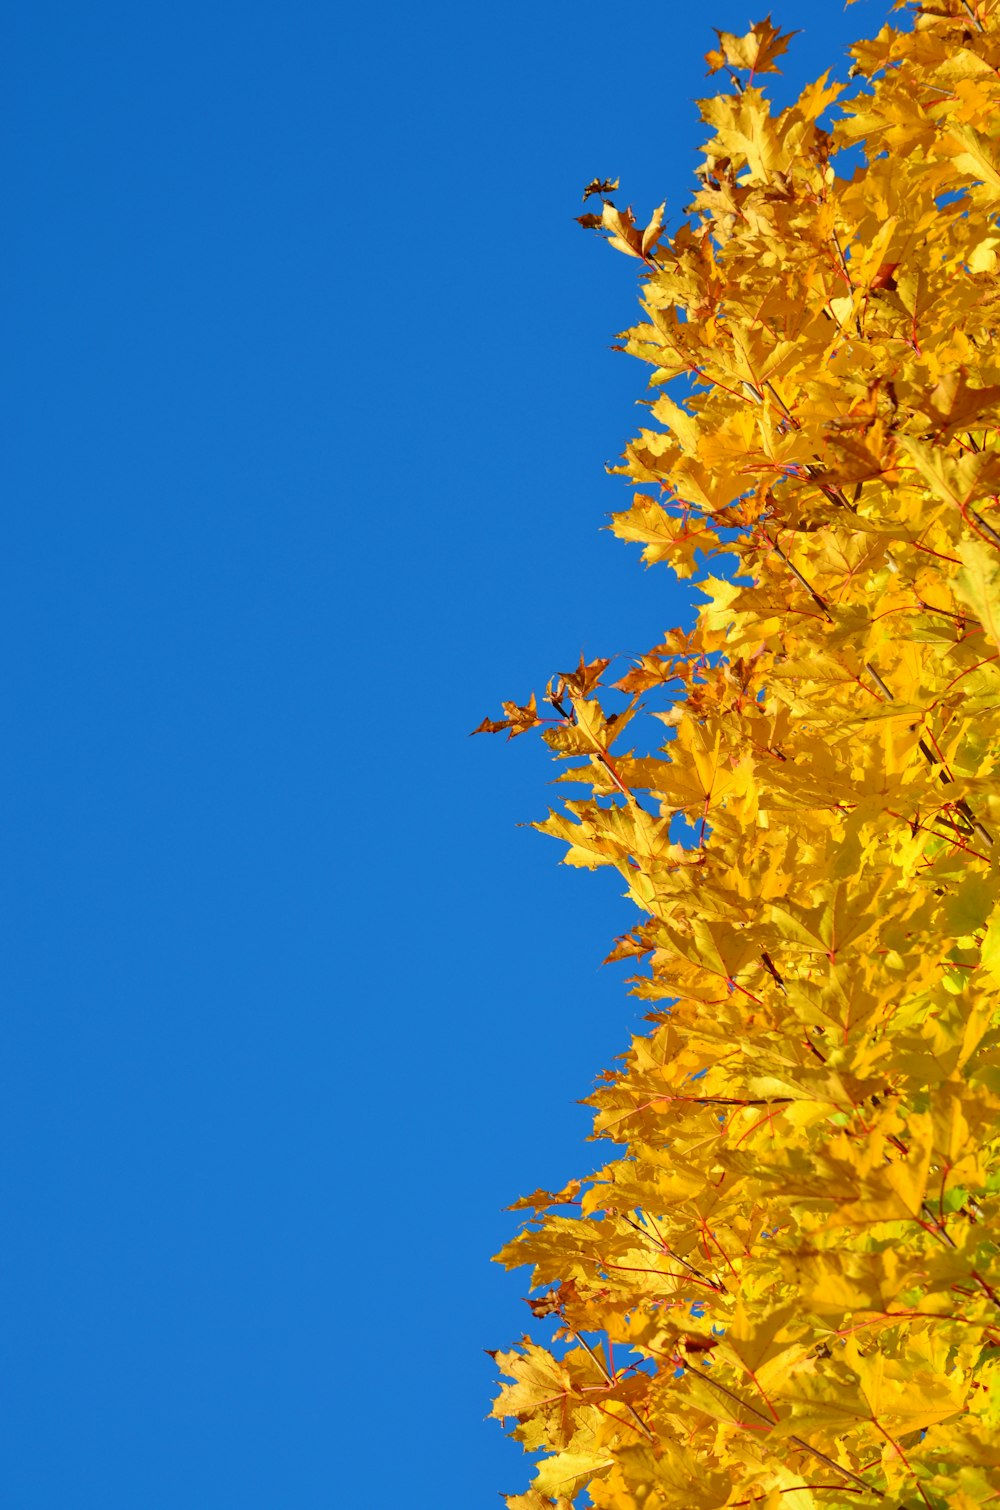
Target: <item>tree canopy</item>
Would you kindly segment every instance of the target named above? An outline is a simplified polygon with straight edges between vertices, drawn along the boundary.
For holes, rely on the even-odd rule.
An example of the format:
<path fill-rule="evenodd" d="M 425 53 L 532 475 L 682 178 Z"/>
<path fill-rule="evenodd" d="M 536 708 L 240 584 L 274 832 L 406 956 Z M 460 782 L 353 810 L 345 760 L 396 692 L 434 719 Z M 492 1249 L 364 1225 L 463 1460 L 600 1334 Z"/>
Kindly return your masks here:
<path fill-rule="evenodd" d="M 820 78 L 775 114 L 760 83 L 790 41 L 765 20 L 741 38 L 722 32 L 707 61 L 726 88 L 700 105 L 709 133 L 689 215 L 671 232 L 661 206 L 645 227 L 620 203 L 615 182 L 593 181 L 583 222 L 640 265 L 642 317 L 621 343 L 651 368 L 650 424 L 628 443 L 619 473 L 638 490 L 611 525 L 647 562 L 695 579 L 705 602 L 690 633 L 673 627 L 641 657 L 583 663 L 482 729 L 541 733 L 577 794 L 536 827 L 567 844 L 567 864 L 618 871 L 639 917 L 608 957 L 636 961 L 632 989 L 648 1006 L 648 1027 L 591 1098 L 605 1163 L 588 1177 L 517 1203 L 534 1214 L 499 1259 L 531 1268 L 533 1337 L 496 1358 L 506 1381 L 493 1408 L 538 1462 L 531 1488 L 506 1500 L 512 1510 L 570 1509 L 584 1490 L 598 1510 L 906 1504 L 968 1510 L 1000 1495 L 1000 1012 L 1000 283 L 1000 8 L 995 0 L 936 0 L 853 48 L 850 84 Z"/>

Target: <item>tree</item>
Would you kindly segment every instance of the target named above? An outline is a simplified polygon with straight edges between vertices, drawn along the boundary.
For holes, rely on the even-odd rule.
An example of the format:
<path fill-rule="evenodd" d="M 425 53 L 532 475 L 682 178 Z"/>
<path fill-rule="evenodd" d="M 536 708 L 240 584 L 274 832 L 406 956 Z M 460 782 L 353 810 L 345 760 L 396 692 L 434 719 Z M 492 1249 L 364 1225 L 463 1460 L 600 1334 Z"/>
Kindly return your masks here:
<path fill-rule="evenodd" d="M 544 1450 L 531 1490 L 506 1501 L 521 1510 L 571 1506 L 585 1487 L 598 1508 L 916 1504 L 964 1510 L 1000 1495 L 1000 1035 L 1000 293 L 1000 5 L 994 0 L 938 0 L 914 9 L 912 31 L 891 28 L 854 48 L 851 92 L 825 75 L 776 116 L 757 82 L 789 43 L 766 21 L 741 38 L 722 33 L 708 63 L 733 85 L 701 106 L 710 133 L 689 218 L 668 236 L 660 210 L 645 229 L 612 201 L 615 183 L 589 185 L 602 209 L 582 219 L 641 264 L 643 321 L 625 335 L 625 349 L 652 366 L 653 420 L 628 446 L 620 473 L 640 489 L 612 529 L 699 586 L 706 600 L 691 634 L 675 630 L 624 671 L 601 659 L 552 681 L 545 696 L 480 727 L 517 734 L 535 727 L 585 793 L 536 827 L 568 843 L 567 864 L 617 869 L 641 917 L 609 957 L 635 960 L 650 1027 L 592 1098 L 608 1161 L 590 1178 L 518 1203 L 536 1215 L 499 1258 L 532 1268 L 532 1313 L 551 1336 L 497 1357 L 507 1382 L 493 1408 L 528 1450 Z"/>

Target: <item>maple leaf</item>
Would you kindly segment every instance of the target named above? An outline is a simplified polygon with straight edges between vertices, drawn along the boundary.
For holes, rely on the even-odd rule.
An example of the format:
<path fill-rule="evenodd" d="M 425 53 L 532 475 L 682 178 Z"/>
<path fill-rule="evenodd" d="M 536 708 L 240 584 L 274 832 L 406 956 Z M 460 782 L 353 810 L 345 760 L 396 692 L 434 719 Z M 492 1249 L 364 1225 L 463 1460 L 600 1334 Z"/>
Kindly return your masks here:
<path fill-rule="evenodd" d="M 1000 551 L 983 541 L 974 538 L 962 541 L 959 547 L 963 568 L 956 576 L 954 587 L 958 598 L 970 607 L 994 647 L 1000 648 Z"/>
<path fill-rule="evenodd" d="M 611 529 L 619 538 L 643 544 L 642 559 L 648 564 L 669 560 L 677 575 L 683 577 L 692 575 L 696 568 L 696 552 L 711 554 L 720 547 L 721 542 L 718 533 L 695 519 L 671 517 L 653 498 L 638 494 L 628 510 L 612 515 Z"/>
<path fill-rule="evenodd" d="M 629 255 L 645 260 L 649 257 L 663 231 L 662 221 L 665 205 L 660 205 L 654 212 L 648 225 L 640 232 L 630 208 L 620 212 L 609 201 L 605 201 L 601 217 L 601 224 L 608 233 L 609 245 Z M 589 222 L 589 217 L 582 217 L 580 223 Z"/>
<path fill-rule="evenodd" d="M 612 193 L 619 188 L 619 179 L 605 179 L 593 178 L 584 189 L 582 197 L 584 202 L 593 195 L 599 195 L 603 197 Z"/>
<path fill-rule="evenodd" d="M 510 739 L 539 725 L 541 721 L 537 714 L 535 694 L 532 693 L 527 704 L 522 706 L 509 701 L 502 702 L 505 716 L 502 720 L 492 720 L 486 718 L 470 733 L 475 734 L 482 732 L 492 733 L 506 731 Z"/>
<path fill-rule="evenodd" d="M 967 429 L 984 421 L 995 424 L 1000 410 L 1000 386 L 994 385 L 984 388 L 969 386 L 965 371 L 956 370 L 944 373 L 930 396 L 928 408 L 940 434 L 949 435 L 960 429 Z"/>
<path fill-rule="evenodd" d="M 720 46 L 706 54 L 709 76 L 726 67 L 751 73 L 778 72 L 774 60 L 786 51 L 789 43 L 798 32 L 782 34 L 771 23 L 770 16 L 763 21 L 755 23 L 747 34 L 740 36 L 715 29 Z"/>
<path fill-rule="evenodd" d="M 542 1295 L 534 1298 L 528 1298 L 526 1302 L 533 1315 L 540 1320 L 552 1315 L 560 1315 L 568 1301 L 575 1297 L 578 1287 L 570 1281 L 554 1286 Z"/>
<path fill-rule="evenodd" d="M 507 1208 L 512 1211 L 532 1209 L 536 1213 L 555 1206 L 573 1203 L 577 1200 L 581 1187 L 580 1180 L 572 1180 L 560 1192 L 551 1192 L 539 1189 L 528 1196 L 520 1198 Z"/>
<path fill-rule="evenodd" d="M 600 684 L 600 679 L 610 663 L 610 658 L 598 658 L 586 664 L 582 652 L 578 667 L 572 672 L 561 673 L 553 696 L 560 699 L 566 691 L 573 697 L 585 697 Z"/>

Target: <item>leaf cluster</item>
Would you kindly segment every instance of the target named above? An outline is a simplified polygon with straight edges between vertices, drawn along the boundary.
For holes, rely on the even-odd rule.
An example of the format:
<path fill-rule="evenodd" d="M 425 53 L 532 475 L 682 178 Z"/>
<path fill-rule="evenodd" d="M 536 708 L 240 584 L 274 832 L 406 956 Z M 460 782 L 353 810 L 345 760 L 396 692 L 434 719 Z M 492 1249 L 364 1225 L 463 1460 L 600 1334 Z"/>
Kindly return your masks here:
<path fill-rule="evenodd" d="M 540 1459 L 531 1489 L 506 1501 L 521 1510 L 572 1506 L 585 1488 L 597 1510 L 739 1506 L 923 1505 L 968 1510 L 1000 1494 L 1000 460 L 1000 6 L 993 0 L 940 0 L 916 8 L 912 30 L 889 28 L 854 49 L 850 92 L 824 75 L 778 115 L 754 82 L 788 42 L 766 21 L 708 55 L 736 86 L 701 105 L 709 133 L 689 218 L 667 237 L 660 211 L 644 233 L 605 197 L 600 225 L 616 247 L 642 261 L 642 320 L 621 339 L 651 370 L 651 423 L 629 443 L 619 472 L 639 491 L 611 528 L 683 577 L 695 576 L 704 601 L 692 634 L 673 630 L 625 670 L 601 659 L 555 679 L 543 703 L 512 704 L 484 730 L 539 731 L 582 794 L 536 826 L 566 843 L 568 864 L 617 870 L 639 916 L 610 958 L 634 958 L 649 1025 L 591 1099 L 606 1162 L 586 1180 L 519 1202 L 537 1213 L 499 1260 L 532 1268 L 532 1312 L 546 1333 L 497 1358 L 507 1380 L 493 1410 Z M 838 152 L 861 165 L 838 177 Z M 818 122 L 838 102 L 831 132 Z"/>

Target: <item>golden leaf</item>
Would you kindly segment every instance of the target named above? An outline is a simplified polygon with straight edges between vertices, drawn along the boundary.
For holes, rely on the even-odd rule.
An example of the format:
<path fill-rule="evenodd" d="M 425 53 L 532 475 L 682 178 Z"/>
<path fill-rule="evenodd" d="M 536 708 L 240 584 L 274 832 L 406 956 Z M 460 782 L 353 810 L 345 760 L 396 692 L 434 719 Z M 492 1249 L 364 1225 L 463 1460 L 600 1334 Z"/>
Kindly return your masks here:
<path fill-rule="evenodd" d="M 772 25 L 769 17 L 763 21 L 754 24 L 749 32 L 742 36 L 716 30 L 720 46 L 706 55 L 706 61 L 709 65 L 708 73 L 712 74 L 727 66 L 739 70 L 747 70 L 752 74 L 777 71 L 774 60 L 785 52 L 791 39 L 797 32 L 782 34 Z"/>

